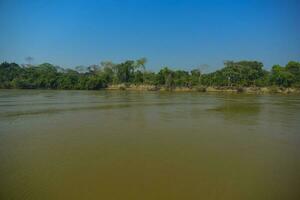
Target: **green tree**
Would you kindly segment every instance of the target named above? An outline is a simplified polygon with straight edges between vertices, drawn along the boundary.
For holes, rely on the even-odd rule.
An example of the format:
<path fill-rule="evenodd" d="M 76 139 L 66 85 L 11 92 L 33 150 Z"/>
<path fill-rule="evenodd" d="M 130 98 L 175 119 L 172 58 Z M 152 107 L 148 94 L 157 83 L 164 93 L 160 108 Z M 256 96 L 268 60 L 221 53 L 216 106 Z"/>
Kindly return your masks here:
<path fill-rule="evenodd" d="M 198 69 L 194 69 L 190 71 L 191 75 L 191 82 L 192 86 L 195 86 L 201 84 L 201 71 Z"/>
<path fill-rule="evenodd" d="M 143 58 L 141 58 L 136 61 L 136 65 L 137 67 L 142 69 L 143 78 L 143 82 L 145 82 L 145 76 L 146 66 L 145 66 L 147 62 L 147 60 L 144 56 Z"/>
<path fill-rule="evenodd" d="M 292 84 L 299 87 L 300 85 L 300 64 L 299 62 L 291 61 L 286 65 L 286 71 L 287 71 L 292 74 L 293 74 L 293 79 Z"/>
<path fill-rule="evenodd" d="M 117 78 L 119 83 L 129 83 L 133 78 L 134 71 L 135 67 L 134 62 L 135 61 L 129 60 L 122 63 L 116 65 L 117 71 Z"/>
<path fill-rule="evenodd" d="M 176 86 L 185 87 L 190 87 L 191 85 L 190 76 L 188 72 L 183 70 L 176 70 L 173 74 L 174 85 Z"/>
<path fill-rule="evenodd" d="M 292 85 L 294 77 L 292 73 L 286 70 L 287 69 L 279 65 L 275 65 L 272 67 L 271 76 L 271 82 L 275 85 L 286 87 L 288 87 Z"/>
<path fill-rule="evenodd" d="M 159 85 L 163 85 L 167 88 L 172 89 L 170 88 L 174 87 L 174 82 L 173 78 L 174 76 L 174 72 L 167 67 L 165 67 L 159 71 L 157 75 L 157 81 Z"/>
<path fill-rule="evenodd" d="M 0 88 L 8 88 L 12 87 L 11 82 L 12 81 L 15 79 L 19 79 L 22 76 L 24 69 L 22 69 L 19 65 L 15 63 L 11 63 L 3 62 L 4 63 L 0 64 Z"/>

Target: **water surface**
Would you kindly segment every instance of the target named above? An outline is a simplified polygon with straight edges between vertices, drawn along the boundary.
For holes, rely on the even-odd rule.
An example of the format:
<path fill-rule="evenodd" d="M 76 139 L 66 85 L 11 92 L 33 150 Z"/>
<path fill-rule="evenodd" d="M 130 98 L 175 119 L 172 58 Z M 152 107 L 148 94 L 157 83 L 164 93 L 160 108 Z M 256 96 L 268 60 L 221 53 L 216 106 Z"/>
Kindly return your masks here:
<path fill-rule="evenodd" d="M 235 200 L 300 199 L 300 96 L 190 93 L 101 91 L 55 91 L 23 90 L 0 90 L 0 199 L 90 199 L 121 200 L 212 199 Z"/>

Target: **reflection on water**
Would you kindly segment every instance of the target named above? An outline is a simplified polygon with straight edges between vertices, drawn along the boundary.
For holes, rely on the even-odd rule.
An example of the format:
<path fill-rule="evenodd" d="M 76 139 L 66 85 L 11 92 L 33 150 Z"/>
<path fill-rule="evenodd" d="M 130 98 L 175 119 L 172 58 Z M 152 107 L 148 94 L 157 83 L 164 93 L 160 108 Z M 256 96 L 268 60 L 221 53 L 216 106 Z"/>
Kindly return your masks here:
<path fill-rule="evenodd" d="M 252 123 L 252 125 L 254 125 L 258 123 L 258 117 L 260 113 L 260 106 L 261 108 L 260 98 L 256 96 L 242 96 L 240 95 L 237 99 L 235 95 L 230 95 L 228 96 L 224 96 L 221 103 L 217 106 L 211 109 L 208 109 L 208 111 L 215 112 L 223 115 L 224 119 L 233 121 L 233 123 Z"/>
<path fill-rule="evenodd" d="M 155 199 L 299 199 L 300 171 L 300 123 L 300 96 L 265 95 L 261 96 L 234 94 L 187 93 L 106 91 L 50 91 L 28 90 L 0 90 L 0 199 Z"/>

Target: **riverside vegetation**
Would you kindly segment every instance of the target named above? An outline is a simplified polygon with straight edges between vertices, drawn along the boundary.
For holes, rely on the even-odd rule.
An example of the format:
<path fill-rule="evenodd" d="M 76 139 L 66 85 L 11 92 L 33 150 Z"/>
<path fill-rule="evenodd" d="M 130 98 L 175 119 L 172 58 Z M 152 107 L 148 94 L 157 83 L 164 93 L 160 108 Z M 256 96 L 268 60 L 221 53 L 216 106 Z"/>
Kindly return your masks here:
<path fill-rule="evenodd" d="M 39 65 L 19 65 L 15 63 L 11 63 L 3 62 L 0 66 L 0 88 L 5 89 L 50 89 L 83 90 L 114 89 L 158 90 L 197 91 L 230 91 L 245 92 L 249 91 L 272 92 L 299 92 L 300 84 L 300 62 L 290 61 L 286 66 L 274 65 L 270 71 L 263 69 L 263 63 L 256 61 L 226 61 L 223 68 L 210 73 L 204 73 L 199 69 L 194 69 L 190 71 L 180 70 L 173 70 L 167 67 L 160 69 L 157 73 L 146 70 L 147 58 L 142 58 L 135 61 L 129 60 L 121 63 L 103 62 L 99 65 L 92 65 L 88 67 L 79 66 L 74 69 L 65 69 L 48 63 L 44 63 Z"/>

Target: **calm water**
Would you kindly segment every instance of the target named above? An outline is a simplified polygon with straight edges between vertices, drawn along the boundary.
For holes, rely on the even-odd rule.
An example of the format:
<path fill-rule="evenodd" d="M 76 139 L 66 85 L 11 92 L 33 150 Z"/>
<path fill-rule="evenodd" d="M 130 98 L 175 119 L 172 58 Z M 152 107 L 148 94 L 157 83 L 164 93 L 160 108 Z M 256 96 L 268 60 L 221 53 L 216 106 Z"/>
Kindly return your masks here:
<path fill-rule="evenodd" d="M 77 91 L 0 90 L 0 199 L 44 199 L 59 199 L 147 200 L 188 199 L 257 200 L 276 199 L 281 200 L 300 199 L 300 96 L 216 94 L 186 93 Z"/>

